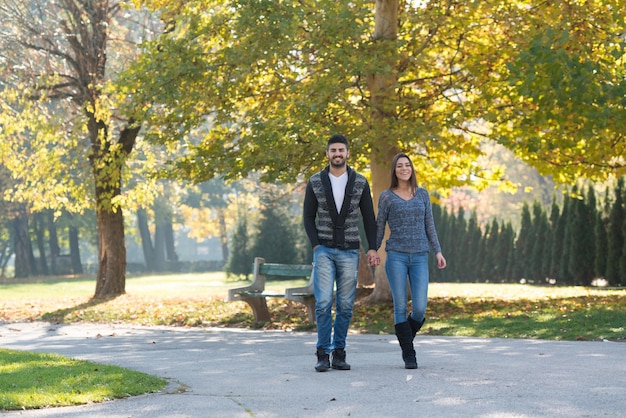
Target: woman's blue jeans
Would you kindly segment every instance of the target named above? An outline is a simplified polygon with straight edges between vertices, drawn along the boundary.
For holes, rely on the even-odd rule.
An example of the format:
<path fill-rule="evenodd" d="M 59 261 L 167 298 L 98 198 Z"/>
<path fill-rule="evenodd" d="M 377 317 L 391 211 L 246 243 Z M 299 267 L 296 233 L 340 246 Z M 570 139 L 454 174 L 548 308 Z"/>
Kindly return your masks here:
<path fill-rule="evenodd" d="M 407 283 L 407 277 L 408 277 L 412 300 L 412 309 L 411 316 L 415 321 L 420 322 L 424 319 L 427 305 L 429 275 L 428 256 L 427 252 L 414 254 L 389 251 L 386 258 L 385 269 L 389 282 L 394 304 L 394 323 L 397 324 L 407 321 L 408 300 Z"/>
<path fill-rule="evenodd" d="M 316 323 L 318 339 L 316 347 L 323 348 L 326 353 L 330 353 L 335 349 L 344 349 L 346 345 L 346 339 L 353 312 L 353 306 L 355 300 L 360 251 L 358 250 L 330 248 L 320 245 L 314 250 L 313 259 L 314 292 L 316 303 Z M 334 322 L 334 333 L 333 328 L 332 310 L 335 284 L 336 282 L 336 314 Z"/>

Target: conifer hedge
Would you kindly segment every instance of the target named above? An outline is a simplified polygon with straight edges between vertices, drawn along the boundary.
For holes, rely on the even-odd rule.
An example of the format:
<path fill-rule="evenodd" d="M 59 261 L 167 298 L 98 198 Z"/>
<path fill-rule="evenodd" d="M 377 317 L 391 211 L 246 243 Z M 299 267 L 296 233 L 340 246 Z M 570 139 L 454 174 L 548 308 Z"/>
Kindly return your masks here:
<path fill-rule="evenodd" d="M 609 286 L 626 286 L 626 211 L 624 195 L 624 178 L 617 182 L 612 193 L 607 192 L 599 205 L 594 190 L 590 185 L 585 191 L 574 188 L 565 195 L 560 207 L 555 198 L 548 212 L 538 201 L 531 206 L 525 202 L 522 209 L 519 230 L 515 231 L 510 222 L 494 220 L 482 227 L 477 224 L 475 212 L 468 215 L 461 209 L 456 214 L 450 213 L 434 203 L 433 211 L 441 244 L 449 266 L 442 271 L 435 268 L 435 256 L 431 254 L 431 281 L 480 282 L 522 282 L 567 285 L 592 285 L 596 279 L 604 279 Z"/>

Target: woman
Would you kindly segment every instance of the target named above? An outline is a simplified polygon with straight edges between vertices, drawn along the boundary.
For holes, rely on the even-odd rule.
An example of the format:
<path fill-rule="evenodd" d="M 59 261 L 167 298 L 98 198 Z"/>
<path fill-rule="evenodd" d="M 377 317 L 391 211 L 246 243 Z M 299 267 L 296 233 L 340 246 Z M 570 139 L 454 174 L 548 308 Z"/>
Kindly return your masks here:
<path fill-rule="evenodd" d="M 390 234 L 386 242 L 387 257 L 385 267 L 394 303 L 394 317 L 395 331 L 402 350 L 402 357 L 408 370 L 417 368 L 416 355 L 413 344 L 414 337 L 425 322 L 429 276 L 428 263 L 429 246 L 436 254 L 438 269 L 446 268 L 446 260 L 442 254 L 435 227 L 429 195 L 426 189 L 417 187 L 417 183 L 413 165 L 409 157 L 403 153 L 395 155 L 392 163 L 390 188 L 381 193 L 378 204 L 377 229 L 377 248 L 381 247 L 386 225 L 389 224 Z M 407 316 L 408 304 L 407 277 L 409 281 L 412 300 L 412 312 Z"/>

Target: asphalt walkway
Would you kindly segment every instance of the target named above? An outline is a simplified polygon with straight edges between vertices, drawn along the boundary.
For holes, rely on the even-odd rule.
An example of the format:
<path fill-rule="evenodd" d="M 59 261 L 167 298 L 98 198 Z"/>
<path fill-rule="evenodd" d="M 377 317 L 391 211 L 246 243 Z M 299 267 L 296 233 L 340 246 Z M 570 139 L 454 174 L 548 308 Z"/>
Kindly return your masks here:
<path fill-rule="evenodd" d="M 0 347 L 61 354 L 70 357 L 121 366 L 166 378 L 169 384 L 163 392 L 89 405 L 2 413 L 8 417 L 251 417 L 259 418 L 282 417 L 484 417 L 626 417 L 626 344 L 617 342 L 559 342 L 551 341 L 417 336 L 418 370 L 405 370 L 394 335 L 352 335 L 348 336 L 347 361 L 353 366 L 351 371 L 314 372 L 315 334 L 231 329 L 193 329 L 115 325 L 58 325 L 36 322 L 0 324 Z"/>

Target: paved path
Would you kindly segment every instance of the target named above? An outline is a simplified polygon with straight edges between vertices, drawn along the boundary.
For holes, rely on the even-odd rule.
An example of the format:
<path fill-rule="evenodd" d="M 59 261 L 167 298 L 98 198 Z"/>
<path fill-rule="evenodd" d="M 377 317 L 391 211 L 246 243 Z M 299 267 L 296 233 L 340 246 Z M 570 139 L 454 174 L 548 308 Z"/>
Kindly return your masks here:
<path fill-rule="evenodd" d="M 38 322 L 29 323 L 0 324 L 0 347 L 56 353 L 76 358 L 117 365 L 164 377 L 169 381 L 168 388 L 160 393 L 90 405 L 4 413 L 8 417 L 240 417 L 244 418 L 303 417 L 484 417 L 626 417 L 626 344 L 611 342 L 558 342 L 550 341 L 417 336 L 418 370 L 404 370 L 395 335 L 349 335 L 347 351 L 351 371 L 314 372 L 315 335 L 310 333 L 267 332 L 232 329 L 198 329 L 97 325 L 54 325 Z"/>

